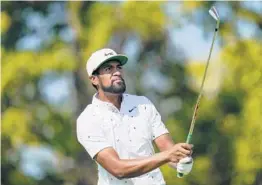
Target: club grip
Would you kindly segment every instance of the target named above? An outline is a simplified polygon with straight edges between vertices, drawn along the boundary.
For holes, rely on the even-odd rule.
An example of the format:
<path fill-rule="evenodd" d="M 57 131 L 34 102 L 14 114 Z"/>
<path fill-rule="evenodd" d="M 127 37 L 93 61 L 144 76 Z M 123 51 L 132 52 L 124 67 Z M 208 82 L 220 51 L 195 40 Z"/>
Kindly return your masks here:
<path fill-rule="evenodd" d="M 186 142 L 188 144 L 191 142 L 192 134 L 188 134 Z"/>
<path fill-rule="evenodd" d="M 187 137 L 186 143 L 188 143 L 189 144 L 191 140 L 192 136 L 193 135 L 189 133 Z M 177 173 L 177 177 L 179 178 L 183 178 L 184 174 L 182 173 Z"/>

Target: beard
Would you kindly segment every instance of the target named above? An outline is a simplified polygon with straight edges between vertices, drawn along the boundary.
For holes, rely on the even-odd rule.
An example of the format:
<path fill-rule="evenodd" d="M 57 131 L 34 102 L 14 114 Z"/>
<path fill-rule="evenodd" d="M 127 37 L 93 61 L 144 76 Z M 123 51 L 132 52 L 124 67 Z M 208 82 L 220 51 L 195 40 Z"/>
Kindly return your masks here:
<path fill-rule="evenodd" d="M 115 94 L 121 94 L 125 92 L 126 90 L 126 85 L 124 79 L 120 79 L 123 80 L 118 82 L 117 83 L 113 81 L 110 86 L 104 86 L 101 82 L 101 89 L 105 92 Z"/>

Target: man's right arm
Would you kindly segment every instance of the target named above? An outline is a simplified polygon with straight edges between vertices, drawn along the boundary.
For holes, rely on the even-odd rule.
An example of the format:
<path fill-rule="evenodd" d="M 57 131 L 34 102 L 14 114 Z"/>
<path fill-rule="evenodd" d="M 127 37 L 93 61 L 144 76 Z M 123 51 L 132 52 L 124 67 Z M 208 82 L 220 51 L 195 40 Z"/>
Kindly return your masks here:
<path fill-rule="evenodd" d="M 172 162 L 177 163 L 181 159 L 188 156 L 192 153 L 192 146 L 188 144 L 184 143 L 180 143 L 176 144 L 167 150 L 156 154 L 152 156 L 148 157 L 133 159 L 120 159 L 117 153 L 112 146 L 104 136 L 104 134 L 101 129 L 97 122 L 95 115 L 91 114 L 93 110 L 87 109 L 77 120 L 77 136 L 78 140 L 86 150 L 89 154 L 94 159 L 109 172 L 117 178 L 127 178 L 136 177 L 151 171 L 168 162 Z"/>
<path fill-rule="evenodd" d="M 175 145 L 171 149 L 158 153 L 152 156 L 148 157 L 133 159 L 120 159 L 118 155 L 115 150 L 111 147 L 106 148 L 100 151 L 95 157 L 96 161 L 104 168 L 118 179 L 136 177 L 146 173 L 155 169 L 166 163 L 171 162 L 177 162 L 181 159 L 185 157 L 190 155 L 192 147 L 188 144 L 184 143 L 180 143 Z"/>

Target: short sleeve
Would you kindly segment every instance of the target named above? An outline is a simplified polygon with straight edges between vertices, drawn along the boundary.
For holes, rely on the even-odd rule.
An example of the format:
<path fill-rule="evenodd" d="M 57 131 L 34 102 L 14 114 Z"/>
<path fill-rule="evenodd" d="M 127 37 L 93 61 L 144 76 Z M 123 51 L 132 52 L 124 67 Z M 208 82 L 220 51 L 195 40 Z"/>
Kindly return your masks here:
<path fill-rule="evenodd" d="M 89 116 L 83 116 L 83 115 L 77 119 L 77 138 L 80 143 L 86 150 L 91 157 L 91 158 L 95 159 L 94 158 L 98 152 L 99 152 L 105 148 L 113 146 L 107 141 L 107 140 L 104 135 L 104 134 L 99 125 L 100 124 L 96 122 Z"/>
<path fill-rule="evenodd" d="M 151 111 L 149 115 L 151 115 L 149 121 L 150 119 L 150 125 L 152 130 L 151 137 L 152 135 L 152 140 L 153 140 L 160 136 L 164 134 L 169 133 L 169 132 L 166 127 L 164 123 L 162 121 L 161 116 L 154 105 L 153 104 L 149 99 L 147 99 L 149 103 L 150 108 L 149 111 Z"/>

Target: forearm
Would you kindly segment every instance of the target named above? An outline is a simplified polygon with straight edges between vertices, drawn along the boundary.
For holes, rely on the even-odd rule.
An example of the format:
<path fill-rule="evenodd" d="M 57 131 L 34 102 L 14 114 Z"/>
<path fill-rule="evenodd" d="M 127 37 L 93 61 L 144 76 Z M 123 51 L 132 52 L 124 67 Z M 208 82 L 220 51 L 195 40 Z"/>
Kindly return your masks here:
<path fill-rule="evenodd" d="M 111 147 L 106 148 L 100 151 L 95 157 L 96 161 L 111 174 L 120 179 L 125 178 L 137 177 L 155 169 L 166 163 L 167 163 L 171 162 L 176 163 L 181 159 L 185 157 L 190 154 L 191 146 L 185 143 L 179 143 L 172 147 L 163 151 L 152 156 L 148 157 L 133 159 L 121 159 L 118 155 L 116 151 Z"/>
<path fill-rule="evenodd" d="M 161 153 L 162 152 L 172 148 L 175 145 L 173 141 L 171 136 L 169 134 L 165 134 L 155 139 L 155 141 L 154 141 Z M 172 168 L 176 168 L 177 167 L 177 163 L 172 162 L 168 162 L 168 166 Z"/>
<path fill-rule="evenodd" d="M 119 175 L 118 173 L 119 178 L 127 178 L 136 177 L 146 173 L 155 169 L 168 162 L 169 162 L 168 157 L 168 152 L 166 151 L 162 152 L 161 152 L 149 157 L 137 159 L 120 160 L 120 162 L 119 166 L 121 166 L 119 169 Z"/>

